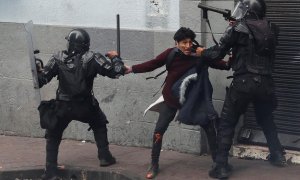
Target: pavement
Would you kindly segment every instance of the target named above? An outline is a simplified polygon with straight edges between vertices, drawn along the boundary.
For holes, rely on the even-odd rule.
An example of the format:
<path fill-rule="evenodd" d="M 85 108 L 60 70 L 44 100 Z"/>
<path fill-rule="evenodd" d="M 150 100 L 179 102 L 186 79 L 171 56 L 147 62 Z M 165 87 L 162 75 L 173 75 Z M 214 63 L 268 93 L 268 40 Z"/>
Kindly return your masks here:
<path fill-rule="evenodd" d="M 151 150 L 148 148 L 121 146 L 110 144 L 111 153 L 117 158 L 117 164 L 107 167 L 99 167 L 99 162 L 97 158 L 97 149 L 94 143 L 71 140 L 63 140 L 60 146 L 59 157 L 59 163 L 61 167 L 81 167 L 87 169 L 112 172 L 129 172 L 136 177 L 140 177 L 140 179 L 144 179 L 145 173 L 149 165 L 150 159 L 150 154 Z M 45 139 L 41 138 L 37 138 L 10 136 L 0 135 L 0 180 L 6 180 L 6 178 L 1 177 L 1 173 L 8 171 L 13 171 L 25 169 L 40 169 L 44 167 L 45 159 Z M 210 156 L 201 156 L 193 154 L 189 154 L 163 150 L 161 153 L 160 166 L 160 172 L 156 179 L 159 180 L 199 180 L 212 179 L 208 176 L 208 172 L 211 167 L 212 163 Z M 233 173 L 230 179 L 237 180 L 300 180 L 300 165 L 294 165 L 290 164 L 286 167 L 282 168 L 275 167 L 271 165 L 266 161 L 260 160 L 246 160 L 233 157 L 229 161 L 233 166 Z"/>

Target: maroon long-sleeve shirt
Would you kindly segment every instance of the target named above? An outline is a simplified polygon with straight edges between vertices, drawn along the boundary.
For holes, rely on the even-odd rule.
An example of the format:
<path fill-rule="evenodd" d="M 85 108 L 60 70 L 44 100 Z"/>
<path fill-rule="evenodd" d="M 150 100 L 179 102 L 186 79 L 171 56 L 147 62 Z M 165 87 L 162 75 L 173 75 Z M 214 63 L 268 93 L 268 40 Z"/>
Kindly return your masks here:
<path fill-rule="evenodd" d="M 171 90 L 174 83 L 186 72 L 191 68 L 197 64 L 197 58 L 193 58 L 190 56 L 181 55 L 183 56 L 176 56 L 170 65 L 169 69 L 168 69 L 164 87 L 162 91 L 163 96 L 166 104 L 174 108 L 180 109 L 179 99 L 172 95 L 172 90 Z M 157 56 L 156 58 L 137 65 L 133 65 L 132 68 L 133 73 L 140 73 L 149 72 L 154 70 L 165 65 L 167 60 L 168 55 L 171 51 L 174 48 L 169 48 Z M 213 63 L 214 68 L 223 69 L 225 65 L 226 61 L 218 61 Z"/>

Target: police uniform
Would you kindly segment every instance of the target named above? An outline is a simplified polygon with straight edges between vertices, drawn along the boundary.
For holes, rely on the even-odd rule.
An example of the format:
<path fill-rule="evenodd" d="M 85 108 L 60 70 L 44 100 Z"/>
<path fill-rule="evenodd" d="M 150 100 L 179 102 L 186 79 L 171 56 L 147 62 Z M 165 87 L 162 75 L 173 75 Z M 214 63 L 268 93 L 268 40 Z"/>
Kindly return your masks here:
<path fill-rule="evenodd" d="M 278 138 L 275 124 L 273 120 L 272 113 L 276 105 L 276 100 L 274 92 L 274 85 L 272 77 L 272 68 L 275 54 L 276 40 L 276 35 L 275 26 L 271 24 L 264 18 L 257 19 L 257 14 L 255 16 L 239 19 L 232 25 L 228 27 L 220 40 L 219 46 L 214 46 L 208 49 L 203 52 L 203 57 L 212 60 L 217 60 L 223 58 L 230 49 L 232 49 L 233 60 L 232 61 L 233 79 L 231 84 L 227 91 L 221 115 L 217 136 L 218 146 L 216 160 L 216 166 L 210 172 L 210 176 L 216 178 L 228 178 L 231 167 L 228 163 L 228 159 L 229 151 L 232 145 L 233 141 L 235 127 L 241 114 L 244 114 L 250 102 L 253 102 L 257 123 L 261 126 L 267 141 L 270 152 L 270 158 L 283 158 L 280 160 L 285 161 L 282 156 L 283 150 Z M 239 2 L 243 5 L 253 1 L 246 0 Z M 255 2 L 258 8 L 259 2 Z"/>
<path fill-rule="evenodd" d="M 54 128 L 46 130 L 46 171 L 45 173 L 46 179 L 57 175 L 57 159 L 59 146 L 64 130 L 72 120 L 77 120 L 89 124 L 94 133 L 94 136 L 98 150 L 98 157 L 100 161 L 100 166 L 106 166 L 116 163 L 115 159 L 111 154 L 108 147 L 107 130 L 106 124 L 108 123 L 106 116 L 100 108 L 97 100 L 93 94 L 93 87 L 94 79 L 98 74 L 104 76 L 111 78 L 117 78 L 121 73 L 116 71 L 114 64 L 107 60 L 103 55 L 89 51 L 84 51 L 77 53 L 73 53 L 61 51 L 52 56 L 42 72 L 38 74 L 39 85 L 41 87 L 51 81 L 53 77 L 57 76 L 58 82 L 58 88 L 56 94 L 55 107 L 55 111 L 58 121 Z M 115 57 L 114 62 L 121 62 L 121 58 Z"/>

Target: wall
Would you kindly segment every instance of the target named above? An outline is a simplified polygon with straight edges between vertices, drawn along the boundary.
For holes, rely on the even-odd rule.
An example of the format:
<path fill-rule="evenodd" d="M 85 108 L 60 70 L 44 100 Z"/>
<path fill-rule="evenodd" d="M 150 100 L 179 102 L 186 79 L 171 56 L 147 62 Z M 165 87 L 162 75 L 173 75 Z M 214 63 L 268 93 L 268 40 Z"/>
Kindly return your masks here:
<path fill-rule="evenodd" d="M 114 1 L 108 0 L 59 0 L 43 1 L 31 0 L 0 0 L 0 22 L 10 22 L 23 23 L 32 20 L 37 24 L 51 25 L 74 26 L 94 27 L 111 28 L 115 28 L 116 20 L 116 14 L 120 14 L 122 21 L 122 28 L 137 29 L 162 29 L 175 30 L 178 28 L 179 6 L 178 7 L 179 0 L 112 0 Z"/>
<path fill-rule="evenodd" d="M 23 23 L 28 20 L 21 18 L 21 14 L 14 18 L 15 22 L 7 17 L 9 12 L 1 12 L 5 9 L 3 5 L 7 5 L 7 9 L 12 8 L 8 2 L 1 1 L 0 21 L 0 93 L 0 134 L 42 137 L 44 132 L 39 126 L 39 121 L 36 102 L 35 104 L 31 77 L 29 60 L 27 52 L 25 35 Z M 151 97 L 159 88 L 164 79 L 163 75 L 157 80 L 145 80 L 146 77 L 155 75 L 164 68 L 148 73 L 136 75 L 132 74 L 122 77 L 118 81 L 98 76 L 95 80 L 94 92 L 100 103 L 101 107 L 106 114 L 110 122 L 108 126 L 110 142 L 114 144 L 151 147 L 152 135 L 158 115 L 157 113 L 150 112 L 143 118 L 143 112 L 149 104 L 155 101 L 158 96 Z M 163 26 L 163 19 L 158 26 L 153 18 L 147 26 L 146 19 L 143 25 L 133 23 L 131 27 L 121 29 L 121 52 L 126 64 L 135 64 L 153 58 L 163 50 L 174 45 L 172 37 L 176 28 L 172 26 Z M 62 18 L 60 22 L 49 19 L 49 23 L 38 21 L 48 17 L 40 17 L 33 22 L 39 22 L 34 27 L 34 36 L 36 45 L 41 51 L 39 57 L 47 61 L 52 53 L 65 48 L 65 35 L 77 24 L 70 24 Z M 205 137 L 199 127 L 188 126 L 172 122 L 164 138 L 163 148 L 193 153 L 206 152 Z M 178 2 L 178 15 L 177 25 L 190 27 L 197 32 L 197 39 L 208 47 L 213 44 L 210 35 L 205 30 L 206 26 L 201 20 L 200 10 L 196 7 L 199 1 L 182 0 Z M 116 48 L 114 23 L 107 27 L 101 24 L 89 24 L 81 18 L 78 24 L 85 27 L 92 38 L 91 50 L 103 52 Z M 214 103 L 219 112 L 225 95 L 225 87 L 229 82 L 224 78 L 232 73 L 210 70 L 210 78 L 214 87 Z M 81 140 L 93 140 L 92 133 L 87 131 L 88 125 L 73 121 L 65 132 L 64 137 Z M 227 25 L 220 15 L 213 13 L 210 14 L 213 29 L 218 40 Z M 57 82 L 54 80 L 41 90 L 43 99 L 49 99 L 54 97 Z M 208 1 L 207 3 L 218 7 L 232 9 L 234 1 Z M 101 19 L 109 18 L 110 11 L 104 8 L 105 14 Z M 128 6 L 142 1 L 126 1 Z M 121 17 L 122 28 L 126 23 L 126 18 Z M 46 4 L 39 4 L 42 9 L 46 11 Z M 74 6 L 72 1 L 63 1 Z M 13 3 L 22 2 L 25 7 L 25 1 L 17 1 Z M 114 22 L 115 15 L 109 19 Z"/>

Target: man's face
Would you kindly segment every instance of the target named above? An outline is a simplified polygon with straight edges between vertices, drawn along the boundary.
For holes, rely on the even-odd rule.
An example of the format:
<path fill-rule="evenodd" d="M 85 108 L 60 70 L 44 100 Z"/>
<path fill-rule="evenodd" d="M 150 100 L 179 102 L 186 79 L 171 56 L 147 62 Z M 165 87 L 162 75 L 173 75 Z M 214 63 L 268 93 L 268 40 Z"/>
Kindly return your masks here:
<path fill-rule="evenodd" d="M 184 39 L 178 42 L 176 42 L 176 47 L 182 51 L 185 55 L 191 55 L 192 46 L 193 44 L 192 45 L 192 40 L 189 38 L 185 38 L 187 39 Z"/>

